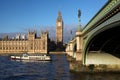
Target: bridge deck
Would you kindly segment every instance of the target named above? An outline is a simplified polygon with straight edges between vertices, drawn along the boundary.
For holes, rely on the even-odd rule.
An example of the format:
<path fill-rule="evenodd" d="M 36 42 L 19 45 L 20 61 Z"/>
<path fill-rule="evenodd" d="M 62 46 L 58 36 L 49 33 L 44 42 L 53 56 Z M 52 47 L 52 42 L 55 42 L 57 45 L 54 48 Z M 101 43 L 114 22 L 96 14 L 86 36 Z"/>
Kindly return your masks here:
<path fill-rule="evenodd" d="M 120 59 L 110 54 L 106 53 L 94 53 L 90 52 L 92 53 L 88 53 L 86 57 L 86 64 L 111 64 L 120 65 Z"/>

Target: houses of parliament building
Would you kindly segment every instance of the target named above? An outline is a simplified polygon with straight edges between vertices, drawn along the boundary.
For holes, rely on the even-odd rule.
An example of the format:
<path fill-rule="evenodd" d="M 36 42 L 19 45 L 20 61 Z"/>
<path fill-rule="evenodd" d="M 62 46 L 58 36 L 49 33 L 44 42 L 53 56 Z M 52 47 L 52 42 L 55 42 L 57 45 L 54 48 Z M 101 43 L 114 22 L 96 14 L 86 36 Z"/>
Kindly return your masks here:
<path fill-rule="evenodd" d="M 0 53 L 25 53 L 23 52 L 32 53 L 48 53 L 49 49 L 49 40 L 48 42 L 49 38 L 49 34 L 48 31 L 42 32 L 41 33 L 40 37 L 37 37 L 37 32 L 35 31 L 28 31 L 27 39 L 25 35 L 18 35 L 14 38 L 9 38 L 9 36 L 7 35 L 3 37 L 5 38 L 0 39 Z M 56 44 L 61 43 L 62 45 L 63 41 L 63 24 L 62 17 L 60 12 L 58 12 L 58 16 L 56 22 Z"/>
<path fill-rule="evenodd" d="M 7 36 L 4 37 L 0 42 L 0 53 L 26 53 L 24 52 L 31 53 L 47 53 L 48 49 L 47 44 L 48 46 L 48 32 L 41 32 L 41 36 L 39 37 L 37 37 L 37 35 L 35 31 L 31 32 L 30 30 L 28 33 L 28 38 L 27 39 L 25 38 L 20 38 L 20 36 L 16 36 L 16 38 L 15 39 L 11 39 Z"/>

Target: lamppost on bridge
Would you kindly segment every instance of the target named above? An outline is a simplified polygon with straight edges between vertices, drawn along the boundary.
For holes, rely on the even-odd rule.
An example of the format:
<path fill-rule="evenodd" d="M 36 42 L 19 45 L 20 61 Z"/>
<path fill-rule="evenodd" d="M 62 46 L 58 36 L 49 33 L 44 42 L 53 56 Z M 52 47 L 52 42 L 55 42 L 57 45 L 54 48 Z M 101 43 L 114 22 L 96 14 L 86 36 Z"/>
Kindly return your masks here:
<path fill-rule="evenodd" d="M 81 22 L 80 18 L 81 16 L 81 12 L 79 8 L 78 13 L 78 30 L 77 31 L 81 32 L 82 31 L 81 26 Z"/>
<path fill-rule="evenodd" d="M 80 8 L 78 11 L 78 28 L 76 32 L 76 43 L 77 45 L 76 58 L 77 61 L 82 61 L 82 31 L 80 22 L 81 20 L 80 21 L 81 13 Z"/>

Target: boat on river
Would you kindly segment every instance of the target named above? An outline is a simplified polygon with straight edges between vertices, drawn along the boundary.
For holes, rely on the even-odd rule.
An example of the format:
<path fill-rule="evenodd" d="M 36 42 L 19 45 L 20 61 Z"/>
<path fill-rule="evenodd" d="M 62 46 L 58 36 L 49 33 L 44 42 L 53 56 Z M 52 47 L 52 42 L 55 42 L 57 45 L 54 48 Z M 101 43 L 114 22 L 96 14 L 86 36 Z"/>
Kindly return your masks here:
<path fill-rule="evenodd" d="M 26 54 L 22 54 L 21 56 L 16 55 L 12 55 L 10 56 L 12 60 L 31 60 L 44 61 L 51 61 L 51 59 L 50 55 L 44 54 L 30 54 L 24 53 Z"/>

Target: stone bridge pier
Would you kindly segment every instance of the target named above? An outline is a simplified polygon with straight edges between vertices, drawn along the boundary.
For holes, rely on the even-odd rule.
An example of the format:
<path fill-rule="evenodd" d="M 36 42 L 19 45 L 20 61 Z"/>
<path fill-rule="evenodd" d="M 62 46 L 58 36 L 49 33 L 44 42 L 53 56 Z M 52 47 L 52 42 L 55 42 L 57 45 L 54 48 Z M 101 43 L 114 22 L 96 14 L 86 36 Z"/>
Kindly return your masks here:
<path fill-rule="evenodd" d="M 71 56 L 71 57 L 75 58 L 76 56 L 75 48 L 73 47 L 75 47 L 75 43 L 73 42 L 76 42 L 74 38 L 73 40 L 72 40 L 67 44 L 66 51 L 67 55 Z"/>
<path fill-rule="evenodd" d="M 82 34 L 81 29 L 78 29 L 77 33 L 76 31 L 76 47 L 77 45 L 76 50 L 77 48 L 76 53 L 76 60 L 78 61 L 82 61 Z M 80 26 L 79 25 L 79 27 L 80 27 Z"/>

